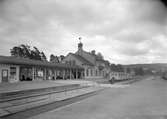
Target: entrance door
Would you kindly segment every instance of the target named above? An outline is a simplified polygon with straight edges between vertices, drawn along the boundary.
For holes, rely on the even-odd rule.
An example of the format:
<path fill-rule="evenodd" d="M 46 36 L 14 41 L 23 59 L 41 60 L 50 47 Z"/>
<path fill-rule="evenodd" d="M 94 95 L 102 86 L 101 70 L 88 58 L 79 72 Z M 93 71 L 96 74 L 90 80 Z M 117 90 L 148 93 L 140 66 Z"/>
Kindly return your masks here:
<path fill-rule="evenodd" d="M 8 70 L 7 69 L 3 69 L 2 72 L 2 82 L 8 82 Z"/>
<path fill-rule="evenodd" d="M 32 67 L 26 67 L 22 66 L 24 67 L 20 67 L 20 80 L 23 81 L 31 81 L 33 79 L 32 76 L 33 78 Z"/>

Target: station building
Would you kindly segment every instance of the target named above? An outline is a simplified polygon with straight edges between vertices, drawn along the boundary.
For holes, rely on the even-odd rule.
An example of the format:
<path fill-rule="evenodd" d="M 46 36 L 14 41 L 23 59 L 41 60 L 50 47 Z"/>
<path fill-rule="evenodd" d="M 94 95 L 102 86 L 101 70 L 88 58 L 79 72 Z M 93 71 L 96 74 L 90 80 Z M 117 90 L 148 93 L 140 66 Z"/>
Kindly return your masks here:
<path fill-rule="evenodd" d="M 81 74 L 85 71 L 84 70 L 82 67 L 75 65 L 59 63 L 52 63 L 44 61 L 30 60 L 32 59 L 23 58 L 8 56 L 0 56 L 0 83 L 7 82 L 17 82 L 22 81 L 41 80 L 47 80 L 66 79 L 74 79 L 83 78 Z"/>
<path fill-rule="evenodd" d="M 94 53 L 88 52 L 83 49 L 83 45 L 80 41 L 80 43 L 78 43 L 78 50 L 74 53 L 69 53 L 65 58 L 63 61 L 63 63 L 68 64 L 75 64 L 83 68 L 84 70 L 85 71 L 81 73 L 83 74 L 78 74 L 80 75 L 86 79 L 98 79 L 102 78 L 104 79 L 109 78 L 110 69 L 110 65 L 109 61 L 103 59 L 98 57 L 95 53 L 94 51 Z"/>

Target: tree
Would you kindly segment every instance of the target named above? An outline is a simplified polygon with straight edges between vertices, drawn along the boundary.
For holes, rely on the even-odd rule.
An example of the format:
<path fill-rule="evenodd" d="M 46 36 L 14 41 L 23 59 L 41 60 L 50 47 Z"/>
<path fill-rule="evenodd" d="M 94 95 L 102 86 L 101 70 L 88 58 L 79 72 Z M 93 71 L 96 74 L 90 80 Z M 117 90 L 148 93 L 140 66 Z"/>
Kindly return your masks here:
<path fill-rule="evenodd" d="M 59 60 L 60 62 L 64 60 L 65 56 L 64 55 L 60 55 L 59 58 Z"/>
<path fill-rule="evenodd" d="M 115 65 L 117 64 L 112 64 L 111 63 L 110 68 L 112 71 L 120 72 L 124 72 L 124 69 L 122 65 L 121 64 Z"/>
<path fill-rule="evenodd" d="M 131 68 L 127 67 L 126 70 L 127 73 L 131 73 Z"/>
<path fill-rule="evenodd" d="M 144 71 L 142 67 L 135 67 L 134 70 L 136 75 L 144 75 Z"/>
<path fill-rule="evenodd" d="M 59 63 L 59 59 L 58 56 L 56 56 L 52 54 L 50 56 L 50 62 L 55 63 Z"/>
<path fill-rule="evenodd" d="M 15 47 L 17 46 L 14 47 L 10 50 L 11 56 L 22 57 L 23 57 L 23 50 L 19 47 Z"/>
<path fill-rule="evenodd" d="M 41 60 L 43 61 L 47 61 L 46 54 L 45 56 L 44 52 L 39 53 L 41 54 Z"/>
<path fill-rule="evenodd" d="M 30 46 L 22 44 L 20 46 L 22 50 L 23 54 L 23 57 L 27 58 L 31 56 Z"/>
<path fill-rule="evenodd" d="M 117 65 L 117 70 L 120 72 L 124 72 L 124 69 L 122 65 L 120 64 Z"/>
<path fill-rule="evenodd" d="M 96 51 L 94 50 L 92 50 L 91 53 L 92 55 L 96 55 Z"/>
<path fill-rule="evenodd" d="M 41 53 L 38 49 L 37 47 L 33 47 L 33 50 L 31 50 L 31 55 L 30 59 L 41 60 L 42 60 Z"/>
<path fill-rule="evenodd" d="M 50 56 L 50 62 L 54 63 L 58 63 L 63 61 L 65 57 L 64 55 L 57 56 L 52 54 Z"/>
<path fill-rule="evenodd" d="M 50 56 L 50 61 L 51 63 L 54 59 L 55 57 L 52 53 Z"/>
<path fill-rule="evenodd" d="M 110 67 L 110 68 L 112 71 L 116 71 L 116 65 L 115 64 L 111 64 Z"/>
<path fill-rule="evenodd" d="M 22 45 L 16 46 L 15 46 L 11 49 L 10 50 L 11 56 L 20 57 L 32 59 L 36 60 L 47 61 L 47 59 L 44 53 L 44 52 L 39 51 L 37 47 L 33 47 L 33 49 L 30 49 L 32 48 L 28 45 L 20 44 Z"/>
<path fill-rule="evenodd" d="M 103 55 L 99 52 L 98 51 L 97 56 L 99 59 L 104 59 Z"/>

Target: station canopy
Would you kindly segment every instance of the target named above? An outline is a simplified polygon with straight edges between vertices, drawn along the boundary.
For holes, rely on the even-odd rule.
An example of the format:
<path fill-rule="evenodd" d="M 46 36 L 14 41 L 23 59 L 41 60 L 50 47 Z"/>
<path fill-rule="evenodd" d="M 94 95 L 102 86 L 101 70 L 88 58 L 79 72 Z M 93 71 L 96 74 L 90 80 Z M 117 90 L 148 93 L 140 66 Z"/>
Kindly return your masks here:
<path fill-rule="evenodd" d="M 11 56 L 0 56 L 0 63 L 3 64 L 19 65 L 34 66 L 38 66 L 52 68 L 67 69 L 78 69 L 83 70 L 83 68 L 77 65 L 72 65 L 61 63 L 53 63 L 46 61 L 32 60 L 33 59 L 23 58 Z"/>

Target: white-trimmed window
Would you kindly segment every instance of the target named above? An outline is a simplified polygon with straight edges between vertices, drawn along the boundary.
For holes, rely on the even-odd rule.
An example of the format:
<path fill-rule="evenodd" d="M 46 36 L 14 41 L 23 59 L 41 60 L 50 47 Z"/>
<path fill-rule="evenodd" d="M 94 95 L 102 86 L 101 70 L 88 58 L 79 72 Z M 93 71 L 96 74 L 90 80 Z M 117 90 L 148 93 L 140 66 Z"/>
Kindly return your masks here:
<path fill-rule="evenodd" d="M 14 76 L 15 74 L 16 76 L 16 67 L 10 67 L 10 75 Z"/>

